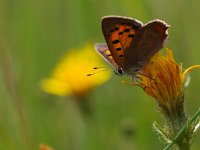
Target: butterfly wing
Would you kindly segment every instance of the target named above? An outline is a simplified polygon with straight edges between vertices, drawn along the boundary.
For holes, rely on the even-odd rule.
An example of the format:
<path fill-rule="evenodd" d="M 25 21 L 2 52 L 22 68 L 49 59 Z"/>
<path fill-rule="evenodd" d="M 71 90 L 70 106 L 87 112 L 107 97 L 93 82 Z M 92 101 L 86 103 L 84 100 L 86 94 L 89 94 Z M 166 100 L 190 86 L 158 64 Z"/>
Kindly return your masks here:
<path fill-rule="evenodd" d="M 170 27 L 164 21 L 158 20 L 153 20 L 145 25 L 141 28 L 140 28 L 135 36 L 134 40 L 130 45 L 127 50 L 126 50 L 124 55 L 125 63 L 126 68 L 136 71 L 141 69 L 150 59 L 151 57 L 163 47 L 163 44 L 166 40 L 168 35 L 167 33 L 167 29 Z"/>
<path fill-rule="evenodd" d="M 116 63 L 119 67 L 124 68 L 125 66 L 124 61 L 124 53 L 126 50 L 130 45 L 133 42 L 135 34 L 138 32 L 136 31 L 142 27 L 142 23 L 136 19 L 118 16 L 107 16 L 102 19 L 102 27 L 103 33 L 107 43 L 109 49 L 112 56 Z"/>
<path fill-rule="evenodd" d="M 94 45 L 96 46 L 95 47 L 96 51 L 101 55 L 99 56 L 102 56 L 104 60 L 105 60 L 115 69 L 117 69 L 119 67 L 114 60 L 111 54 L 109 49 L 108 48 L 107 44 L 103 43 L 98 43 Z"/>

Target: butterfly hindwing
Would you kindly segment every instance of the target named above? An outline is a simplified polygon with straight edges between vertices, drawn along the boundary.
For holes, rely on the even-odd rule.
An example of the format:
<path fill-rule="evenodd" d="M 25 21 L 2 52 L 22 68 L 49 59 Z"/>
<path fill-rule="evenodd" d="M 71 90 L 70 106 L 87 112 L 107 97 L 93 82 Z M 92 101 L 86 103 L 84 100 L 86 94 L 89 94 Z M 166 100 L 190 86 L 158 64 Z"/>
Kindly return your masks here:
<path fill-rule="evenodd" d="M 137 30 L 141 28 L 142 24 L 140 21 L 131 18 L 123 17 L 111 16 L 107 16 L 103 18 L 102 23 L 102 27 L 103 33 L 107 43 L 109 49 L 112 55 L 114 60 L 115 60 L 116 64 L 122 68 L 124 68 L 124 53 L 130 45 L 134 40 L 134 37 L 137 32 Z"/>
<path fill-rule="evenodd" d="M 128 49 L 126 50 L 124 55 L 125 61 L 124 61 L 126 68 L 132 68 L 133 71 L 138 70 L 142 68 L 150 59 L 154 54 L 160 50 L 163 46 L 164 41 L 166 41 L 168 34 L 167 35 L 167 30 L 169 27 L 166 23 L 160 20 L 153 20 L 145 25 L 141 28 L 140 28 L 135 36 L 133 43 L 132 41 Z"/>

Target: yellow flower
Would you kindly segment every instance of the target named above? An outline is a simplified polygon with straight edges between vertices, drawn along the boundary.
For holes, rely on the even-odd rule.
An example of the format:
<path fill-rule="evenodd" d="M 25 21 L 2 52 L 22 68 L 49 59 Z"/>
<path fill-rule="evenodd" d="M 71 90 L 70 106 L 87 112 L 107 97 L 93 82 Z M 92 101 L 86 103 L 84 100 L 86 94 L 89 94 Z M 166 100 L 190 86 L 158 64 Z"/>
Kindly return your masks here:
<path fill-rule="evenodd" d="M 200 68 L 200 65 L 191 66 L 182 73 L 182 66 L 177 64 L 174 59 L 172 52 L 168 49 L 166 49 L 168 55 L 163 56 L 159 53 L 157 53 L 153 56 L 148 64 L 147 63 L 139 76 L 140 80 L 140 86 L 143 86 L 146 93 L 154 98 L 157 102 L 160 109 L 164 115 L 165 123 L 164 128 L 162 128 L 156 123 L 154 123 L 154 129 L 162 136 L 165 141 L 169 143 L 174 140 L 177 134 L 186 123 L 188 119 L 185 114 L 184 109 L 184 84 L 186 76 L 188 72 L 195 68 Z M 195 126 L 195 122 L 194 124 L 190 124 L 181 137 L 176 142 L 179 148 L 190 145 L 190 140 L 194 132 Z"/>
<path fill-rule="evenodd" d="M 156 99 L 156 100 L 159 104 L 160 105 L 165 107 L 169 110 L 171 110 L 176 109 L 179 104 L 182 103 L 183 99 L 184 91 L 184 81 L 187 74 L 190 70 L 196 68 L 200 68 L 200 66 L 193 66 L 189 68 L 184 72 L 182 72 L 182 66 L 177 64 L 174 59 L 173 56 L 172 52 L 168 49 L 166 49 L 168 55 L 164 56 L 163 56 L 159 53 L 157 53 L 151 58 L 150 63 L 147 64 L 142 71 L 141 74 L 143 74 L 146 76 L 140 75 L 142 85 L 145 85 L 144 91 L 151 96 Z"/>
<path fill-rule="evenodd" d="M 143 74 L 149 77 L 141 76 L 142 80 L 142 84 L 146 85 L 147 87 L 143 89 L 146 93 L 155 98 L 160 105 L 163 106 L 167 107 L 169 110 L 176 106 L 182 99 L 183 93 L 183 82 L 182 71 L 182 67 L 180 66 L 174 61 L 173 56 L 171 51 L 167 49 L 167 56 L 165 57 L 160 54 L 161 53 L 156 53 L 151 59 L 149 64 L 146 65 L 142 71 L 142 75 Z"/>
<path fill-rule="evenodd" d="M 48 93 L 60 96 L 73 95 L 81 96 L 86 94 L 92 89 L 108 80 L 110 76 L 110 72 L 106 71 L 104 71 L 101 73 L 91 76 L 88 77 L 87 74 L 93 72 L 93 68 L 97 66 L 103 66 L 103 63 L 101 59 L 96 52 L 95 53 L 94 47 L 92 44 L 88 44 L 84 47 L 79 49 L 73 49 L 69 52 L 64 55 L 64 56 L 57 65 L 53 71 L 50 77 L 42 80 L 41 86 L 44 91 Z"/>

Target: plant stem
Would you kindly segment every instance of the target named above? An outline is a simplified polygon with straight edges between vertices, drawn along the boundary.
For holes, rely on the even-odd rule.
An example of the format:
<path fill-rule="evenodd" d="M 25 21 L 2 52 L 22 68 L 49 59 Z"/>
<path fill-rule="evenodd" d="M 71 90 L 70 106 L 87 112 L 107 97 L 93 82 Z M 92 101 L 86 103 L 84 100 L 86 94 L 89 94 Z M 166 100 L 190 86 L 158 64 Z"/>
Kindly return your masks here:
<path fill-rule="evenodd" d="M 176 137 L 174 139 L 174 141 L 173 141 L 162 150 L 169 150 L 173 145 L 173 143 L 174 145 L 177 141 L 185 131 L 187 129 L 188 125 L 189 124 L 190 124 L 196 120 L 200 115 L 200 107 L 199 110 L 192 116 L 194 117 L 191 117 L 178 133 Z M 179 146 L 180 150 L 182 150 L 183 149 L 180 149 L 182 148 L 186 148 L 184 149 L 183 150 L 190 150 L 188 149 L 190 148 L 186 149 L 188 147 L 186 146 L 190 146 L 189 143 L 186 145 L 184 146 L 186 147 L 182 146 Z"/>
<path fill-rule="evenodd" d="M 189 141 L 187 141 L 184 143 L 177 144 L 179 148 L 179 150 L 190 150 L 190 146 Z"/>

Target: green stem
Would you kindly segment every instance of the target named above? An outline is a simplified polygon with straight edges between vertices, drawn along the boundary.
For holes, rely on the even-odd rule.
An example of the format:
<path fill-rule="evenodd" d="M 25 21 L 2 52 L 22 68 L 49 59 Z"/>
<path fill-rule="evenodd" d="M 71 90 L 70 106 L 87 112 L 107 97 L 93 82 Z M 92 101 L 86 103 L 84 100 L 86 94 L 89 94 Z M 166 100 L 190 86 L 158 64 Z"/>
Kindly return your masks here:
<path fill-rule="evenodd" d="M 2 72 L 6 88 L 10 97 L 11 103 L 16 116 L 15 116 L 17 120 L 16 125 L 17 130 L 20 135 L 20 140 L 21 140 L 19 144 L 20 145 L 20 149 L 28 149 L 31 147 L 32 147 L 31 137 L 27 120 L 26 112 L 25 110 L 23 101 L 20 96 L 18 89 L 18 85 L 16 80 L 16 76 L 14 70 L 13 63 L 11 58 L 10 51 L 8 48 L 8 46 L 6 43 L 7 43 L 2 34 L 2 36 L 0 38 L 0 54 L 1 52 L 0 61 L 0 71 Z M 0 32 L 1 34 L 1 30 Z"/>
<path fill-rule="evenodd" d="M 189 119 L 187 123 L 186 123 L 178 133 L 172 142 L 162 150 L 168 150 L 176 143 L 177 143 L 178 140 L 182 135 L 188 127 L 188 124 L 190 124 L 196 120 L 198 116 L 199 118 L 200 114 L 200 107 L 199 109 L 192 118 Z M 179 145 L 179 149 L 182 150 L 190 150 L 190 146 L 189 148 L 190 145 L 188 140 L 187 145 L 183 145 L 185 144 L 181 145 L 183 146 Z M 183 147 L 184 146 L 186 147 Z M 186 149 L 183 149 L 184 148 Z"/>
<path fill-rule="evenodd" d="M 92 117 L 92 110 L 90 101 L 89 96 L 90 95 L 85 95 L 81 96 L 75 96 L 73 97 L 80 111 L 83 115 L 84 117 L 88 118 Z"/>

